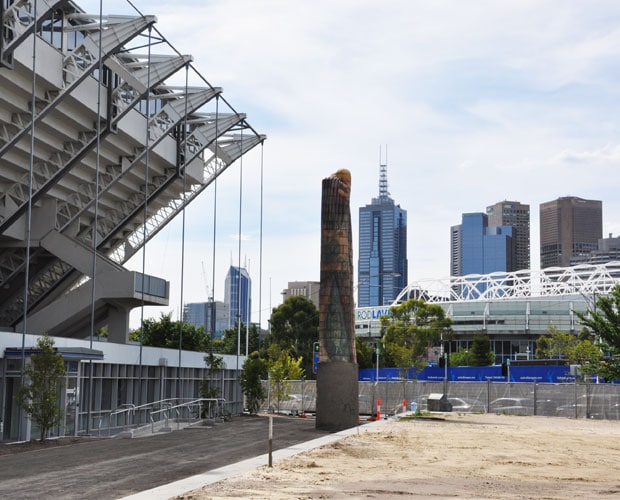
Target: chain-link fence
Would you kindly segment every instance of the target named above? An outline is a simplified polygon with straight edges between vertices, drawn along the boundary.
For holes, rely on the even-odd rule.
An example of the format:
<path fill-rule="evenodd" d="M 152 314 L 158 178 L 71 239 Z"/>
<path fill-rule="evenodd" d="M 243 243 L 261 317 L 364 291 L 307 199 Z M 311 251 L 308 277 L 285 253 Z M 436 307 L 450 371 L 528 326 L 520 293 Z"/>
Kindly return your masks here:
<path fill-rule="evenodd" d="M 416 408 L 422 411 L 427 411 L 427 400 L 431 394 L 445 396 L 454 412 L 465 412 L 531 415 L 620 420 L 620 384 L 596 384 L 580 383 L 562 384 L 540 383 L 472 382 L 414 381 L 408 380 L 384 382 L 359 382 L 359 411 L 361 415 L 376 415 L 378 401 L 381 400 L 381 415 L 392 415 L 406 409 Z M 268 381 L 263 381 L 267 398 L 261 406 L 261 411 L 288 414 L 314 413 L 316 409 L 316 381 L 289 381 L 288 395 L 279 401 L 274 398 Z"/>

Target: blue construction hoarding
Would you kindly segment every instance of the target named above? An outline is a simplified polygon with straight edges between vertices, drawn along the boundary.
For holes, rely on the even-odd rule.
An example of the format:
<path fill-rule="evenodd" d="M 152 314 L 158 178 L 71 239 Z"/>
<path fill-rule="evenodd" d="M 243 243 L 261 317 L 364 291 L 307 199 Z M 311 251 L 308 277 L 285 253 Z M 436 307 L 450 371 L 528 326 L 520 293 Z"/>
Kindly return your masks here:
<path fill-rule="evenodd" d="M 502 365 L 475 367 L 462 366 L 443 368 L 435 366 L 428 366 L 415 377 L 415 369 L 407 370 L 405 378 L 411 380 L 415 379 L 426 381 L 442 381 L 446 377 L 448 381 L 463 382 L 478 382 L 483 381 L 514 382 L 566 383 L 575 381 L 575 376 L 570 374 L 570 366 L 510 366 L 507 375 L 502 375 Z M 403 371 L 396 368 L 380 368 L 378 375 L 378 381 L 394 381 L 403 379 Z M 377 381 L 377 369 L 359 369 L 359 381 Z"/>

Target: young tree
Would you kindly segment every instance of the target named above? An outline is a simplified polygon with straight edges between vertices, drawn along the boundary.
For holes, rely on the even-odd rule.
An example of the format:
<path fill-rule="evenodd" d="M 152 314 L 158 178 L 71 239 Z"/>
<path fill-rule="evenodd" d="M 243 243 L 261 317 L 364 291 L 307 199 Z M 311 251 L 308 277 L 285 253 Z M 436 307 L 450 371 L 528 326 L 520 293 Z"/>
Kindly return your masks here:
<path fill-rule="evenodd" d="M 466 349 L 462 349 L 458 351 L 450 353 L 448 360 L 449 366 L 470 366 L 471 352 Z"/>
<path fill-rule="evenodd" d="M 244 363 L 240 381 L 243 392 L 246 398 L 250 414 L 257 414 L 262 402 L 266 396 L 262 381 L 267 375 L 267 366 L 265 361 L 259 357 L 258 351 L 254 351 L 248 357 Z"/>
<path fill-rule="evenodd" d="M 356 354 L 358 369 L 373 368 L 376 357 L 376 351 L 366 342 L 360 340 L 356 340 Z"/>
<path fill-rule="evenodd" d="M 583 375 L 589 376 L 595 374 L 599 371 L 600 366 L 603 356 L 599 346 L 595 345 L 590 339 L 586 340 L 581 340 L 568 350 L 568 359 L 570 364 L 576 364 L 581 366 L 580 370 Z"/>
<path fill-rule="evenodd" d="M 541 336 L 537 341 L 536 346 L 536 358 L 554 358 L 565 359 L 570 365 L 581 365 L 580 370 L 582 374 L 587 375 L 598 373 L 601 366 L 602 354 L 600 347 L 594 344 L 587 335 L 582 332 L 578 335 L 562 332 L 558 330 L 551 325 L 548 329 L 551 335 L 545 336 Z"/>
<path fill-rule="evenodd" d="M 427 352 L 428 348 L 438 344 L 443 340 L 449 339 L 452 333 L 452 320 L 445 317 L 445 310 L 437 304 L 428 304 L 422 300 L 416 299 L 411 299 L 403 303 L 390 308 L 391 316 L 384 316 L 380 318 L 381 323 L 382 341 L 388 354 L 395 363 L 404 373 L 413 366 L 418 373 L 427 365 Z"/>
<path fill-rule="evenodd" d="M 201 383 L 200 392 L 202 398 L 219 398 L 221 391 L 217 379 L 219 374 L 225 369 L 224 361 L 222 357 L 218 356 L 212 352 L 207 354 L 204 358 L 207 370 L 206 377 Z"/>
<path fill-rule="evenodd" d="M 290 380 L 299 380 L 303 378 L 304 374 L 304 370 L 301 365 L 302 363 L 302 358 L 295 359 L 276 344 L 272 344 L 269 349 L 268 371 L 272 395 L 276 402 L 276 408 L 279 413 L 281 400 L 282 401 L 289 397 L 290 387 Z"/>
<path fill-rule="evenodd" d="M 484 366 L 493 365 L 495 358 L 495 356 L 491 348 L 491 344 L 488 335 L 480 333 L 481 334 L 474 335 L 470 353 L 471 356 L 470 361 L 470 366 Z"/>
<path fill-rule="evenodd" d="M 54 351 L 54 340 L 46 334 L 37 341 L 37 353 L 32 355 L 30 359 L 31 363 L 24 366 L 24 374 L 28 383 L 19 389 L 17 396 L 18 403 L 35 423 L 39 426 L 41 434 L 39 440 L 44 441 L 53 427 L 61 422 L 64 413 L 60 406 L 59 400 L 66 373 L 64 362 L 61 356 Z"/>
<path fill-rule="evenodd" d="M 535 354 L 538 359 L 567 359 L 570 351 L 577 343 L 579 338 L 575 335 L 559 331 L 556 327 L 549 325 L 548 330 L 549 334 L 540 337 L 536 342 L 536 347 Z"/>

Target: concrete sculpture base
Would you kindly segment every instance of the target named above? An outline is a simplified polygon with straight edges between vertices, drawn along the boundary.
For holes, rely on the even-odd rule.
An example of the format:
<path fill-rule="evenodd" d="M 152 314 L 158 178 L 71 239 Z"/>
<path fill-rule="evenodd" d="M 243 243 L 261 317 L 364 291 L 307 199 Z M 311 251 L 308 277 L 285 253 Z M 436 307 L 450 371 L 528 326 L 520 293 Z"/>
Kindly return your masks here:
<path fill-rule="evenodd" d="M 326 363 L 318 363 L 317 368 L 317 388 L 316 429 L 326 430 L 331 432 L 335 432 L 353 427 L 358 424 L 359 408 L 359 397 L 358 368 L 357 364 L 343 361 L 333 361 Z"/>

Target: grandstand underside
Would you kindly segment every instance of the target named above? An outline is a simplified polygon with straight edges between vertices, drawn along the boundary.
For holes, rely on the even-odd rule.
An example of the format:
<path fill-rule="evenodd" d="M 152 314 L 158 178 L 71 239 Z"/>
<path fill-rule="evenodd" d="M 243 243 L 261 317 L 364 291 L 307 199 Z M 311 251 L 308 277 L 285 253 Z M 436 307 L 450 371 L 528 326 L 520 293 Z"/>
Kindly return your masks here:
<path fill-rule="evenodd" d="M 48 0 L 28 1 L 0 0 L 2 31 L 0 39 L 0 330 L 82 338 L 106 326 L 110 341 L 123 343 L 127 340 L 129 310 L 140 305 L 168 305 L 168 282 L 125 269 L 124 264 L 242 155 L 266 139 L 254 131 L 243 113 L 238 112 L 223 98 L 222 89 L 211 85 L 194 67 L 192 55 L 179 54 L 158 30 L 154 15 L 115 16 L 84 13 L 74 2 Z"/>

